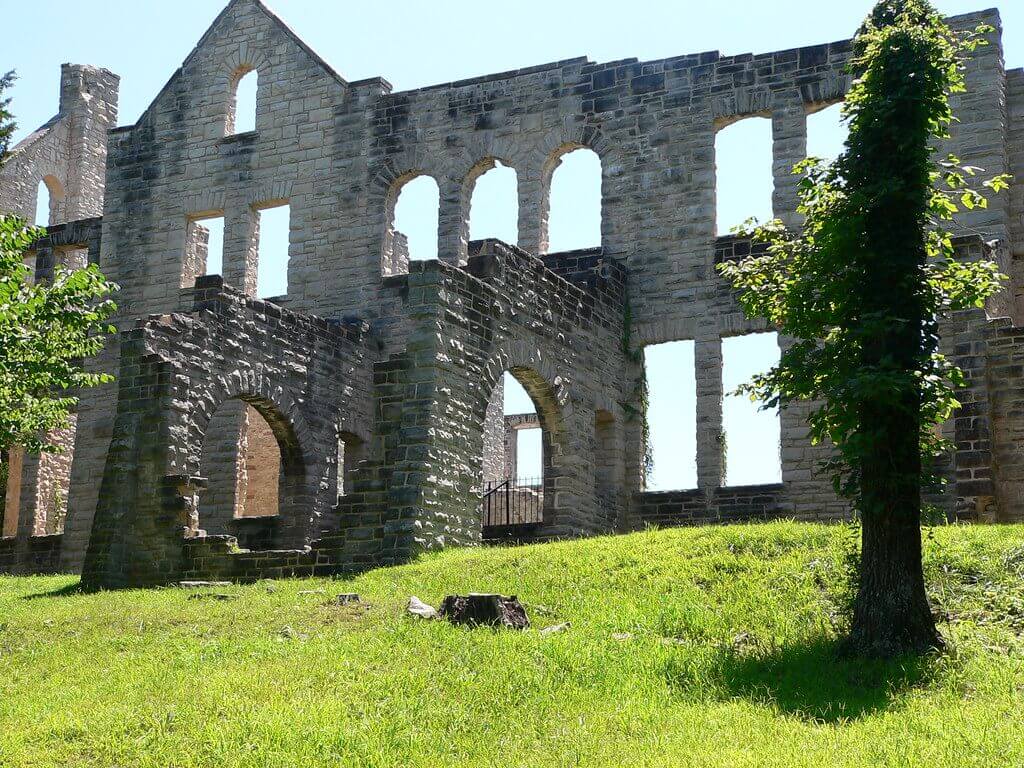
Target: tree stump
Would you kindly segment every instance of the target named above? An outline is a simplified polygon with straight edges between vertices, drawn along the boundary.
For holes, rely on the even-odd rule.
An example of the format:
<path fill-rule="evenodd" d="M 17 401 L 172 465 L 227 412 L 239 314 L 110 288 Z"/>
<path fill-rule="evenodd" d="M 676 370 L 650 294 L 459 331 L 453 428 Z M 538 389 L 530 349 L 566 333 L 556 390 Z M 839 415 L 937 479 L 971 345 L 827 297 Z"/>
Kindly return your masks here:
<path fill-rule="evenodd" d="M 470 626 L 485 626 L 502 627 L 521 630 L 529 627 L 529 621 L 524 608 L 515 596 L 507 597 L 496 594 L 483 594 L 471 593 L 465 596 L 451 595 L 445 597 L 439 609 L 439 615 L 454 624 Z"/>

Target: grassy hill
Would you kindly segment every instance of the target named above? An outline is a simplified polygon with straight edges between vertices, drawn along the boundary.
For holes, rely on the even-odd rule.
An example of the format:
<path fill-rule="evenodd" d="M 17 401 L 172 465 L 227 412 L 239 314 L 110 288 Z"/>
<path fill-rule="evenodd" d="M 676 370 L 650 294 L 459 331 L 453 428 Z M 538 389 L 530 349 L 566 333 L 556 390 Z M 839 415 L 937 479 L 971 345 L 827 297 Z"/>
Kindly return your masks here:
<path fill-rule="evenodd" d="M 663 531 L 522 548 L 449 551 L 400 568 L 378 570 L 351 580 L 296 580 L 197 590 L 174 589 L 81 595 L 70 577 L 0 578 L 0 766 L 439 766 L 494 765 L 511 766 L 1021 766 L 1024 758 L 1024 527 L 956 527 L 939 529 L 925 547 L 930 588 L 955 652 L 939 660 L 878 664 L 842 660 L 833 653 L 842 600 L 847 599 L 844 558 L 848 533 L 840 526 L 772 525 Z M 524 601 L 536 627 L 524 633 L 471 630 L 406 617 L 404 608 L 410 594 L 436 604 L 445 593 L 470 591 L 514 592 Z M 360 592 L 360 606 L 338 606 L 331 599 L 340 592 Z M 545 636 L 536 629 L 567 621 L 571 629 Z"/>

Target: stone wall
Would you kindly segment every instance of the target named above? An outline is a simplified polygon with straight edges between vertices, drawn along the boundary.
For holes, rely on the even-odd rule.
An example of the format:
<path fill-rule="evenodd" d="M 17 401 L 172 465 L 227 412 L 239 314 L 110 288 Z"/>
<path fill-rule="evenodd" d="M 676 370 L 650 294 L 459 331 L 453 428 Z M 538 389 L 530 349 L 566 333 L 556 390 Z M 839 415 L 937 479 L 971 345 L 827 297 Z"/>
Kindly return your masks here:
<path fill-rule="evenodd" d="M 12 213 L 33 223 L 37 218 L 37 192 L 40 183 L 46 184 L 51 209 L 38 217 L 50 225 L 49 236 L 39 243 L 28 259 L 35 266 L 35 281 L 50 279 L 57 263 L 70 268 L 81 266 L 86 249 L 93 261 L 99 260 L 99 218 L 103 211 L 106 169 L 107 132 L 117 124 L 119 77 L 106 70 L 88 66 L 65 64 L 61 68 L 59 108 L 56 115 L 15 146 L 8 161 L 0 169 L 0 211 Z M 58 453 L 21 457 L 16 471 L 10 472 L 4 493 L 7 501 L 3 534 L 18 537 L 17 550 L 23 559 L 32 556 L 32 562 L 24 567 L 33 571 L 48 567 L 49 557 L 35 557 L 30 554 L 31 537 L 62 533 L 68 506 L 71 466 L 76 429 L 73 416 L 71 424 L 49 436 L 49 441 L 60 449 Z M 50 551 L 59 557 L 60 547 Z"/>
<path fill-rule="evenodd" d="M 192 313 L 154 316 L 122 334 L 117 413 L 89 543 L 83 579 L 89 585 L 153 584 L 171 580 L 181 573 L 184 540 L 202 536 L 202 446 L 212 416 L 223 403 L 237 398 L 257 409 L 270 426 L 281 449 L 280 510 L 272 547 L 303 547 L 319 535 L 338 529 L 338 520 L 330 513 L 337 499 L 337 447 L 342 432 L 368 437 L 373 405 L 369 395 L 372 351 L 364 337 L 365 324 L 333 322 L 294 314 L 271 303 L 249 299 L 225 287 L 220 276 L 206 276 L 185 292 L 192 300 Z"/>
<path fill-rule="evenodd" d="M 511 472 L 500 406 L 500 376 L 509 369 L 534 397 L 544 435 L 544 515 L 531 537 L 573 536 L 659 524 L 778 516 L 831 520 L 849 512 L 815 469 L 829 448 L 809 445 L 806 419 L 811 404 L 788 404 L 781 412 L 782 485 L 770 488 L 722 489 L 722 338 L 766 329 L 745 317 L 714 265 L 750 252 L 749 242 L 715 235 L 715 133 L 738 120 L 767 116 L 773 125 L 774 214 L 794 227 L 797 179 L 789 171 L 806 153 L 806 116 L 844 98 L 850 42 L 727 57 L 713 51 L 652 61 L 593 62 L 582 57 L 400 93 L 379 77 L 349 83 L 258 0 L 232 0 L 135 124 L 111 130 L 117 78 L 98 69 L 66 68 L 60 115 L 21 146 L 0 187 L 0 208 L 24 211 L 47 156 L 71 168 L 59 216 L 103 218 L 68 226 L 62 246 L 89 247 L 89 258 L 122 287 L 116 321 L 121 333 L 89 367 L 121 373 L 118 383 L 81 393 L 60 567 L 80 571 L 88 549 L 87 583 L 110 586 L 156 583 L 187 573 L 257 574 L 348 569 L 404 561 L 420 550 L 481 541 L 479 502 L 483 482 Z M 958 417 L 943 428 L 956 446 L 941 469 L 952 484 L 933 501 L 958 519 L 1010 519 L 1018 516 L 1016 358 L 1024 279 L 1024 182 L 957 222 L 975 238 L 960 245 L 971 258 L 996 257 L 1014 282 L 987 307 L 947 319 L 942 347 L 964 367 L 969 382 Z M 678 340 L 695 342 L 698 489 L 666 496 L 644 493 L 642 414 L 638 412 L 644 346 Z M 991 44 L 972 53 L 948 149 L 992 174 L 1024 170 L 1024 72 L 1004 72 L 998 13 L 986 11 L 951 19 L 959 29 L 992 24 Z M 567 151 L 593 149 L 602 165 L 601 247 L 549 254 L 547 224 L 552 173 Z M 477 178 L 498 162 L 516 169 L 519 207 L 517 244 L 468 242 L 469 205 Z M 437 262 L 409 262 L 406 238 L 394 226 L 394 206 L 404 184 L 420 175 L 433 176 L 440 190 Z M 256 301 L 260 210 L 285 203 L 291 210 L 287 296 Z M 49 514 L 36 501 L 48 475 L 28 456 L 19 477 L 21 557 Z M 255 131 L 234 134 L 235 86 L 251 70 L 259 71 Z M 224 217 L 223 281 L 203 276 L 208 242 L 201 220 Z M 64 250 L 39 244 L 36 276 L 44 276 Z M 62 116 L 94 108 L 86 134 Z M 288 555 L 239 551 L 243 549 L 294 548 Z"/>
<path fill-rule="evenodd" d="M 764 521 L 783 518 L 801 519 L 793 506 L 785 503 L 782 485 L 756 485 L 733 488 L 721 487 L 708 494 L 698 489 L 693 490 L 643 493 L 639 498 L 639 518 L 644 526 L 661 526 L 698 525 L 719 523 Z"/>
<path fill-rule="evenodd" d="M 101 215 L 103 211 L 106 168 L 107 131 L 116 126 L 119 77 L 106 70 L 88 66 L 63 64 L 61 70 L 59 113 L 15 146 L 11 157 L 0 172 L 0 210 L 18 215 L 32 223 L 36 218 L 37 190 L 40 182 L 46 183 L 50 196 L 50 212 L 44 217 L 49 224 L 60 224 Z"/>

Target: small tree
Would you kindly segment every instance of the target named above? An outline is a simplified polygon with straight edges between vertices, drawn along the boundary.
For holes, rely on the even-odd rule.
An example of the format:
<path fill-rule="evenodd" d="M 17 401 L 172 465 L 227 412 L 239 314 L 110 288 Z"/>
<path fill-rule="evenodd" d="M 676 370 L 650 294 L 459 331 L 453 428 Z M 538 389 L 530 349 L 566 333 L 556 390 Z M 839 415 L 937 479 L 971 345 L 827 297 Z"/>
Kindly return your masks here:
<path fill-rule="evenodd" d="M 67 426 L 69 410 L 77 401 L 73 393 L 75 388 L 95 386 L 111 379 L 110 375 L 84 372 L 81 359 L 97 354 L 102 348 L 106 334 L 114 331 L 106 322 L 116 308 L 109 296 L 117 287 L 106 280 L 95 265 L 71 271 L 58 267 L 52 280 L 41 284 L 32 283 L 29 267 L 23 262 L 24 254 L 44 232 L 13 217 L 0 215 L 0 448 L 7 449 L 16 444 L 31 452 L 55 450 L 46 437 L 54 429 Z"/>
<path fill-rule="evenodd" d="M 768 246 L 766 254 L 721 267 L 748 315 L 765 317 L 796 342 L 783 353 L 779 365 L 743 388 L 771 408 L 787 400 L 806 399 L 822 402 L 810 416 L 811 439 L 833 441 L 837 456 L 828 464 L 838 491 L 853 501 L 863 523 L 858 585 L 849 640 L 851 650 L 870 655 L 891 655 L 942 647 L 924 590 L 920 531 L 922 479 L 941 443 L 933 426 L 947 419 L 958 405 L 953 392 L 962 382 L 961 372 L 938 353 L 937 320 L 942 313 L 979 306 L 999 288 L 1001 278 L 993 262 L 957 262 L 951 236 L 943 227 L 961 207 L 985 206 L 985 198 L 967 184 L 977 171 L 956 161 L 936 164 L 931 141 L 945 138 L 952 118 L 948 94 L 964 91 L 962 54 L 982 43 L 983 28 L 961 36 L 951 31 L 927 0 L 881 0 L 855 37 L 851 69 L 856 78 L 843 108 L 850 130 L 845 152 L 830 167 L 814 159 L 801 164 L 800 209 L 806 225 L 794 233 L 776 221 L 749 232 Z M 1005 176 L 984 183 L 996 192 L 1007 185 Z"/>

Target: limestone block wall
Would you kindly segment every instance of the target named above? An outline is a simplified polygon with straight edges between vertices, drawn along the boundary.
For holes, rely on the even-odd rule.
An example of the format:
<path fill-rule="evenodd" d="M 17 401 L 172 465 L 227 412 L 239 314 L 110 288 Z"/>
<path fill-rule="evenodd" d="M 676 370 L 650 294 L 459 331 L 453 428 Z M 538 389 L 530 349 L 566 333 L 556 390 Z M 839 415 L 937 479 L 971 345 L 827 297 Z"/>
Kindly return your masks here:
<path fill-rule="evenodd" d="M 50 210 L 40 217 L 51 225 L 49 234 L 29 257 L 35 266 L 35 281 L 50 279 L 57 263 L 69 268 L 83 265 L 87 248 L 94 262 L 99 259 L 99 217 L 103 210 L 106 167 L 107 132 L 117 124 L 119 78 L 107 70 L 88 66 L 64 64 L 61 69 L 59 110 L 56 115 L 14 147 L 11 156 L 0 170 L 0 211 L 20 216 L 30 222 L 36 221 L 37 190 L 41 181 L 49 191 Z M 50 440 L 61 452 L 39 456 L 24 455 L 10 473 L 5 491 L 7 499 L 3 534 L 17 536 L 20 556 L 27 559 L 30 537 L 63 532 L 67 510 L 75 428 L 74 423 L 50 436 Z M 60 539 L 56 540 L 54 552 L 60 553 Z M 33 568 L 50 560 L 34 560 Z"/>
<path fill-rule="evenodd" d="M 832 518 L 848 511 L 814 469 L 829 449 L 807 442 L 807 403 L 782 409 L 782 487 L 760 495 L 722 487 L 722 338 L 766 329 L 745 318 L 714 265 L 749 252 L 750 244 L 715 233 L 716 133 L 739 119 L 771 119 L 774 214 L 797 226 L 795 164 L 806 155 L 806 116 L 844 98 L 849 41 L 760 54 L 695 53 L 653 61 L 592 62 L 582 57 L 399 93 L 380 77 L 349 83 L 258 0 L 231 0 L 136 123 L 116 129 L 116 77 L 99 69 L 66 67 L 59 115 L 26 141 L 0 176 L 0 207 L 27 212 L 39 178 L 57 177 L 65 191 L 52 216 L 78 218 L 104 213 L 88 239 L 89 258 L 122 286 L 116 323 L 122 332 L 89 367 L 123 373 L 119 383 L 81 393 L 60 566 L 79 571 L 89 546 L 92 578 L 117 584 L 181 570 L 181 537 L 168 535 L 168 520 L 265 544 L 303 546 L 322 528 L 330 533 L 311 562 L 336 566 L 400 561 L 419 549 L 480 541 L 475 502 L 484 478 L 507 473 L 499 409 L 489 400 L 504 368 L 513 368 L 538 402 L 545 437 L 544 537 L 642 526 L 650 506 L 643 495 L 643 421 L 636 412 L 645 345 L 694 340 L 697 377 L 698 492 L 656 506 L 723 516 L 722 509 L 780 510 L 801 518 Z M 950 514 L 973 519 L 1020 503 L 1015 492 L 1000 490 L 999 468 L 1014 462 L 985 441 L 1015 433 L 1016 410 L 1004 409 L 993 424 L 987 323 L 1000 316 L 1019 323 L 1024 280 L 1024 180 L 1009 194 L 959 219 L 1015 278 L 1010 290 L 986 310 L 951 319 L 943 344 L 963 363 L 971 382 L 961 414 L 946 429 L 958 447 L 945 470 L 957 489 L 943 498 Z M 972 53 L 948 150 L 992 173 L 1024 170 L 1024 74 L 1004 71 L 998 13 L 985 11 L 951 19 L 956 28 L 992 24 L 991 44 Z M 548 254 L 547 221 L 552 173 L 566 152 L 590 148 L 602 161 L 601 248 Z M 246 392 L 223 427 L 204 425 L 222 399 L 213 383 L 277 382 L 316 436 L 308 465 L 319 481 L 306 490 L 288 485 L 292 423 L 270 422 L 270 438 L 245 411 L 267 392 Z M 469 243 L 469 207 L 476 179 L 499 162 L 517 171 L 518 244 Z M 404 183 L 429 174 L 439 186 L 438 263 L 409 262 L 406 239 L 394 226 L 394 206 Z M 291 212 L 287 295 L 272 303 L 256 300 L 261 210 L 287 204 Z M 254 132 L 234 133 L 236 83 L 252 70 L 259 76 Z M 223 287 L 202 277 L 209 253 L 202 220 L 224 217 Z M 38 465 L 25 461 L 18 500 L 39 495 Z M 255 504 L 282 510 L 273 520 L 239 520 Z M 197 557 L 219 557 L 223 548 L 212 540 L 188 545 Z M 272 470 L 274 445 L 282 451 L 277 502 L 271 501 Z M 46 271 L 60 249 L 39 249 L 36 269 Z M 30 510 L 19 517 L 26 532 L 39 528 L 40 515 Z M 346 457 L 338 508 L 338 455 Z M 345 334 L 367 327 L 357 344 Z"/>
<path fill-rule="evenodd" d="M 484 481 L 492 483 L 499 482 L 505 478 L 508 466 L 506 445 L 507 437 L 506 417 L 504 415 L 504 403 L 505 389 L 503 379 L 495 387 L 488 404 L 485 419 L 483 457 L 483 463 Z"/>
<path fill-rule="evenodd" d="M 180 575 L 185 538 L 202 536 L 202 445 L 211 417 L 223 403 L 234 398 L 252 405 L 271 426 L 282 453 L 281 508 L 273 548 L 300 547 L 338 524 L 328 513 L 336 500 L 337 446 L 342 432 L 368 437 L 373 408 L 369 397 L 372 354 L 364 339 L 362 324 L 342 324 L 296 315 L 269 303 L 249 299 L 224 287 L 219 276 L 201 277 L 191 291 L 193 312 L 152 317 L 123 335 L 117 413 L 88 548 L 83 580 L 91 586 L 164 583 Z"/>
<path fill-rule="evenodd" d="M 545 268 L 543 261 L 495 240 L 476 245 L 465 269 L 439 262 L 411 262 L 409 275 L 390 284 L 403 298 L 404 310 L 412 319 L 408 348 L 374 367 L 378 417 L 373 431 L 380 450 L 356 472 L 354 492 L 341 499 L 342 537 L 334 546 L 346 567 L 402 562 L 418 551 L 456 544 L 480 543 L 482 530 L 479 508 L 484 472 L 483 454 L 486 414 L 491 395 L 506 370 L 515 375 L 537 404 L 545 434 L 544 520 L 540 536 L 572 536 L 614 528 L 621 510 L 596 504 L 594 411 L 601 407 L 624 419 L 618 404 L 624 395 L 618 374 L 622 366 L 623 284 L 621 270 L 608 277 L 619 282 L 619 302 L 602 300 Z"/>
<path fill-rule="evenodd" d="M 36 217 L 37 187 L 43 181 L 49 189 L 51 207 L 47 219 L 49 224 L 59 224 L 100 215 L 103 210 L 106 163 L 107 131 L 115 126 L 117 118 L 119 77 L 107 70 L 88 66 L 64 64 L 61 69 L 59 113 L 13 148 L 12 156 L 0 171 L 0 211 L 16 214 L 32 222 Z"/>

